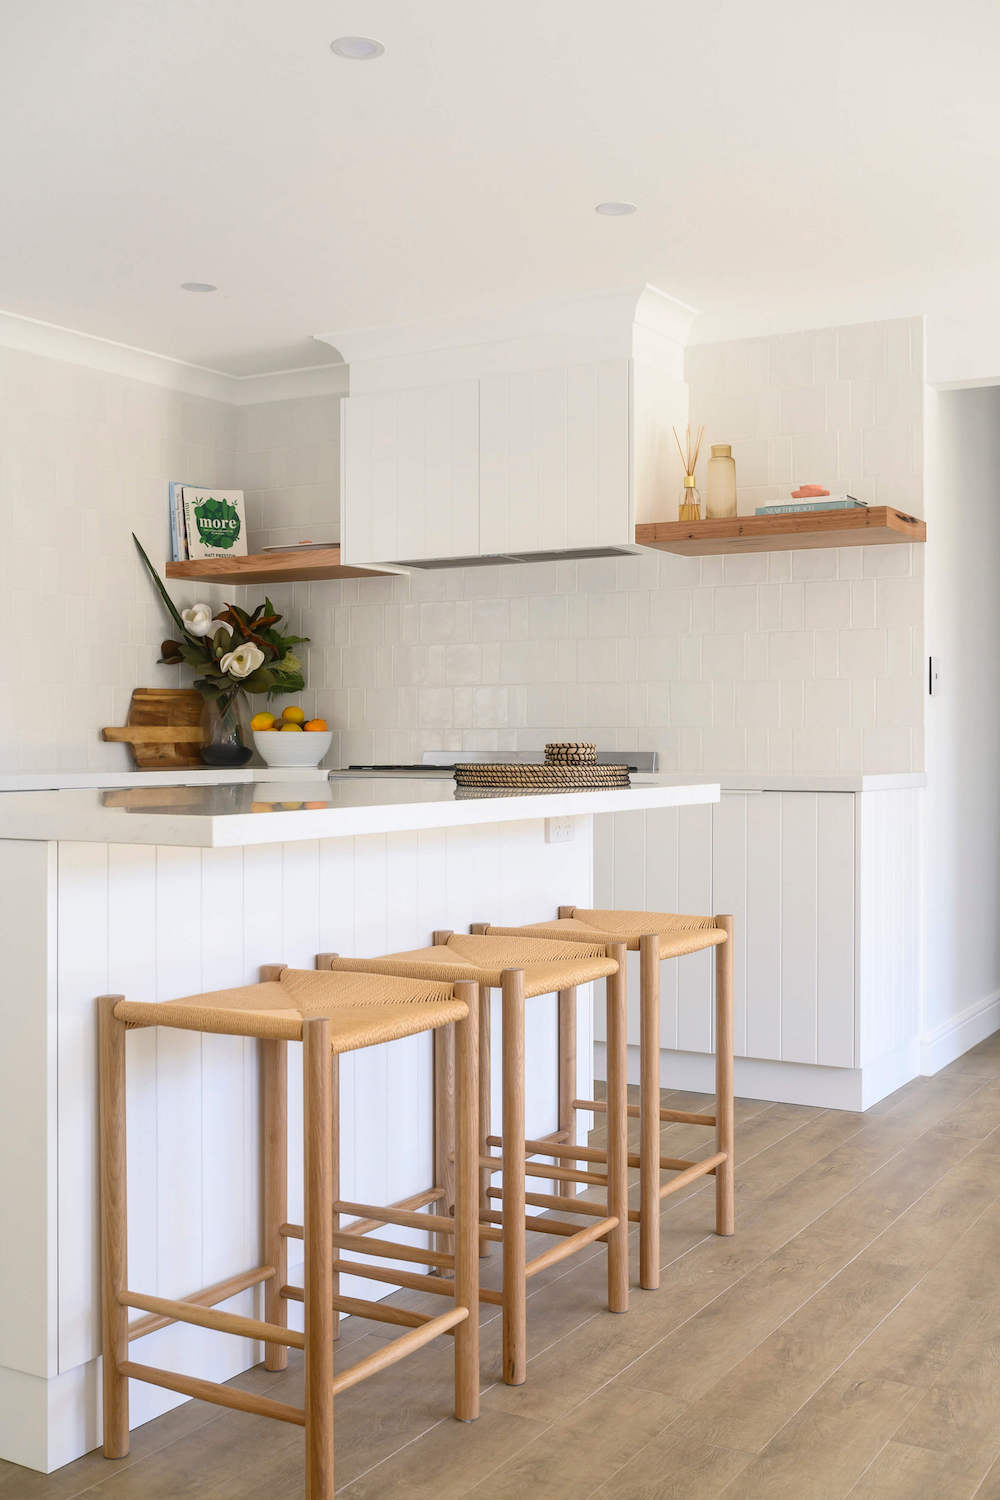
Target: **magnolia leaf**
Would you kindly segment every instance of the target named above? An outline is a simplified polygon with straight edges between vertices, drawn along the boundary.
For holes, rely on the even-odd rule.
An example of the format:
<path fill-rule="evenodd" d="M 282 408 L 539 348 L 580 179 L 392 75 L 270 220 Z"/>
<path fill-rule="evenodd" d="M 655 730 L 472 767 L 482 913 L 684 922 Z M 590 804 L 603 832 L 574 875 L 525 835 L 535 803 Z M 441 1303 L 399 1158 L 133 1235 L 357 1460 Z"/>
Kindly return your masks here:
<path fill-rule="evenodd" d="M 177 627 L 182 633 L 186 635 L 186 627 L 181 616 L 144 549 L 133 531 L 132 538 L 149 574 L 167 609 Z"/>

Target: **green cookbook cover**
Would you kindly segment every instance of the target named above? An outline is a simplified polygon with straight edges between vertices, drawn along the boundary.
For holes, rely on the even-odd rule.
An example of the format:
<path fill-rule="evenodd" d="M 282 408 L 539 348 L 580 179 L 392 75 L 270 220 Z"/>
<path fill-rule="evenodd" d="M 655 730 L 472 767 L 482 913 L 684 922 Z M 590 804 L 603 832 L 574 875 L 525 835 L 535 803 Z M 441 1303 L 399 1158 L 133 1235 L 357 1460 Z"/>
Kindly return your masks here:
<path fill-rule="evenodd" d="M 184 486 L 184 506 L 190 559 L 197 559 L 220 556 L 241 556 L 247 554 L 244 494 L 242 490 L 207 489 Z"/>

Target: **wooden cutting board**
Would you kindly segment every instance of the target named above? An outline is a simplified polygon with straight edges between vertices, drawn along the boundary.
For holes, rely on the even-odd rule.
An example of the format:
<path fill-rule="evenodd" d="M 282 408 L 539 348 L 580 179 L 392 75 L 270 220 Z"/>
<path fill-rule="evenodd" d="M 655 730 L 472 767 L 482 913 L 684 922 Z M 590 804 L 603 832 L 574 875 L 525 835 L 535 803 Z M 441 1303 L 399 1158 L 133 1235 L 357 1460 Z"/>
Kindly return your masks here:
<path fill-rule="evenodd" d="M 158 689 L 138 688 L 133 691 L 126 725 L 121 727 L 104 727 L 102 737 L 107 741 L 129 744 L 137 769 L 161 770 L 202 767 L 199 749 L 207 740 L 200 723 L 204 704 L 201 694 L 192 689 Z"/>

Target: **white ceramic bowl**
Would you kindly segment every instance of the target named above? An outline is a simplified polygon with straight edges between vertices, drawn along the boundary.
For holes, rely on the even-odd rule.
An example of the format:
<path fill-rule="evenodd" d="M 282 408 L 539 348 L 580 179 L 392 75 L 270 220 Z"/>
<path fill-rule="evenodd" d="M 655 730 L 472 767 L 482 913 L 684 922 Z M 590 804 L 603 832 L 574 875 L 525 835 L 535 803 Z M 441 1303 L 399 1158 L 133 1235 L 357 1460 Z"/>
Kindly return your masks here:
<path fill-rule="evenodd" d="M 299 767 L 317 767 L 332 744 L 332 731 L 303 731 L 298 733 L 271 730 L 253 732 L 255 747 L 269 768 Z"/>

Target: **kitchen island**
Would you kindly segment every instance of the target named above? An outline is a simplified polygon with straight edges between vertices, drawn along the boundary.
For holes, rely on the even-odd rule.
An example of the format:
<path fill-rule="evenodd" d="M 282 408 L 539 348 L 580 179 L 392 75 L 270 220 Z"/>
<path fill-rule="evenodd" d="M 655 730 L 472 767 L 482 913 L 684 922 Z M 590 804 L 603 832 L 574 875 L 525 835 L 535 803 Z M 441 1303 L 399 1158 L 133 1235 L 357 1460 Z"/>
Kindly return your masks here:
<path fill-rule="evenodd" d="M 318 951 L 366 955 L 426 945 L 434 928 L 466 930 L 472 921 L 523 923 L 553 914 L 560 903 L 593 904 L 595 814 L 700 806 L 718 801 L 719 786 L 640 776 L 629 789 L 463 796 L 448 779 L 336 779 L 318 773 L 223 777 L 215 781 L 169 785 L 119 776 L 117 785 L 0 792 L 0 919 L 5 967 L 0 1058 L 0 1189 L 19 1228 L 0 1251 L 0 1457 L 48 1472 L 99 1444 L 99 1323 L 95 997 L 109 992 L 156 1001 L 254 980 L 262 962 L 311 967 Z M 131 1281 L 163 1297 L 178 1297 L 259 1263 L 256 1046 L 248 1039 L 151 1030 L 129 1036 L 129 1260 Z M 429 1039 L 423 1035 L 345 1058 L 341 1075 L 341 1185 L 345 1198 L 388 1203 L 427 1186 L 433 1175 L 432 1071 Z M 178 1324 L 150 1336 L 149 1359 L 221 1381 L 258 1362 L 260 1347 Z M 527 1126 L 534 1135 L 555 1129 L 557 1061 L 555 997 L 543 997 L 527 1011 Z M 591 1098 L 593 1025 L 591 996 L 580 991 L 578 1096 Z M 301 1209 L 301 1159 L 296 1130 L 299 1071 L 293 1049 L 291 1073 L 290 1215 Z M 137 1426 L 177 1403 L 178 1397 L 149 1386 L 133 1386 L 132 1421 Z M 248 1290 L 226 1306 L 253 1316 L 256 1292 Z"/>

